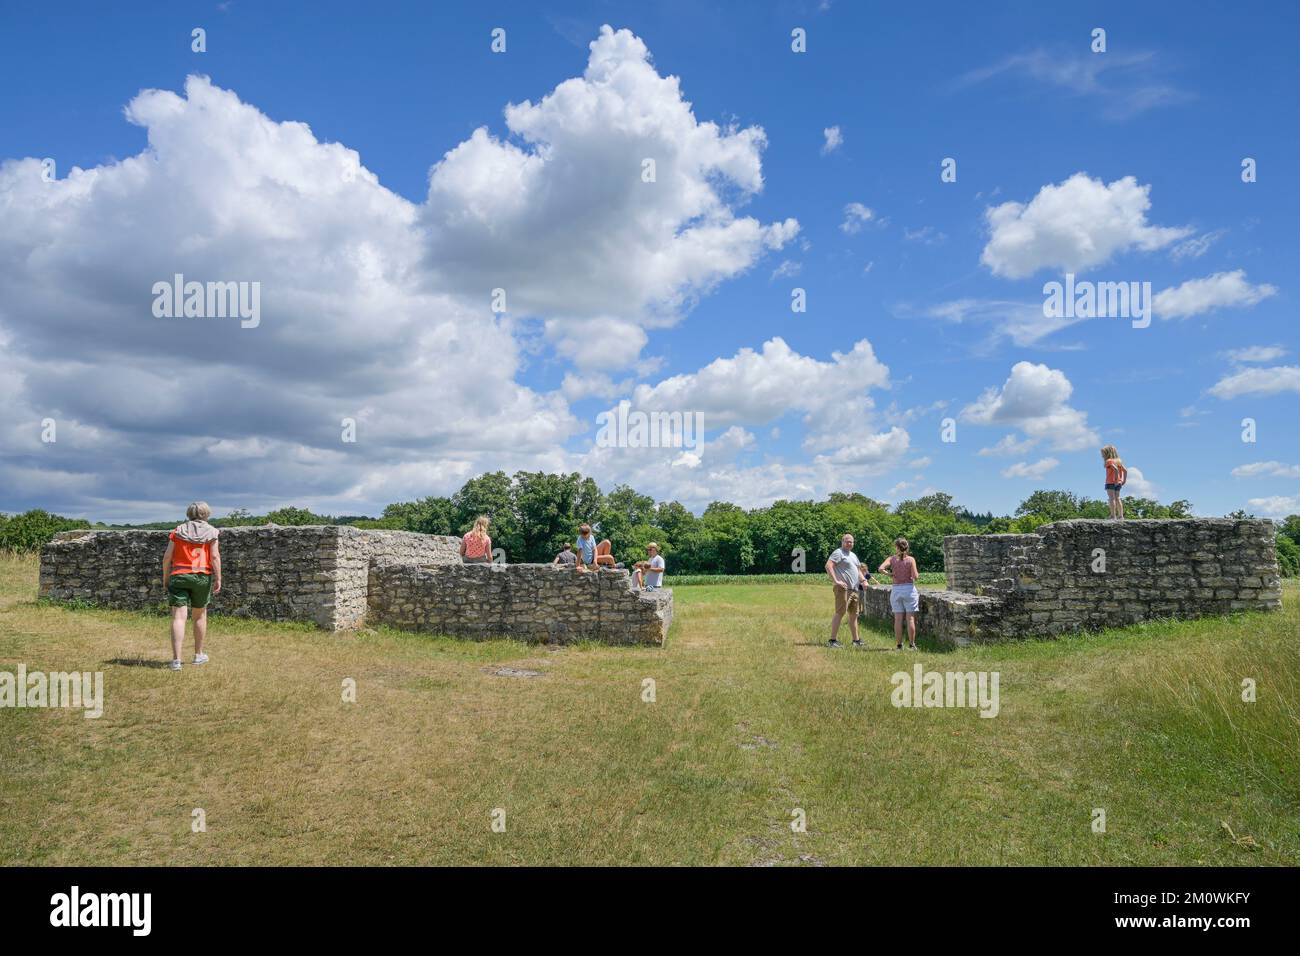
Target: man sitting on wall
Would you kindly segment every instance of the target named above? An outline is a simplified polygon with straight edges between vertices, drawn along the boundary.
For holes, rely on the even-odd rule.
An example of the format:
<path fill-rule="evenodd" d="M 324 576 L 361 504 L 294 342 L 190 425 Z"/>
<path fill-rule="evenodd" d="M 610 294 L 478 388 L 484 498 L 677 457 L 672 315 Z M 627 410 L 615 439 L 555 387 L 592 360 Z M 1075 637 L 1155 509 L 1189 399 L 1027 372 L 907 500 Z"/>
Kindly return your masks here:
<path fill-rule="evenodd" d="M 571 544 L 566 542 L 561 550 L 554 559 L 553 563 L 559 565 L 576 566 L 577 561 L 577 557 Z"/>

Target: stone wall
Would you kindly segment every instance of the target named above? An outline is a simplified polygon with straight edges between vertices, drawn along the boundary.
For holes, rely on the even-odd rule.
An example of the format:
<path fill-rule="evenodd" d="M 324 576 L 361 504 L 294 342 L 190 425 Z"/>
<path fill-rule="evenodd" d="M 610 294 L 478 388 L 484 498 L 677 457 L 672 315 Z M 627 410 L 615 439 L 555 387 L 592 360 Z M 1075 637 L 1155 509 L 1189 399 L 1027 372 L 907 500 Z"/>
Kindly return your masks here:
<path fill-rule="evenodd" d="M 332 630 L 355 626 L 365 615 L 368 568 L 372 559 L 459 563 L 458 539 L 394 531 L 371 531 L 342 526 L 223 528 L 220 539 L 224 587 L 210 605 L 215 613 L 277 621 L 310 622 Z M 166 602 L 160 565 L 169 539 L 167 531 L 73 531 L 60 534 L 41 551 L 40 597 L 64 601 L 78 600 L 118 609 L 146 609 Z"/>
<path fill-rule="evenodd" d="M 597 572 L 582 572 L 551 564 L 417 566 L 376 562 L 370 569 L 368 623 L 478 639 L 506 636 L 522 640 L 567 643 L 588 639 L 614 644 L 663 644 L 672 618 L 672 591 L 635 592 L 627 570 L 603 569 Z"/>
<path fill-rule="evenodd" d="M 1000 616 L 1000 601 L 996 598 L 957 592 L 921 588 L 916 628 L 919 635 L 927 635 L 947 644 L 963 645 L 988 639 Z M 864 595 L 863 615 L 892 622 L 893 618 L 889 585 L 868 585 Z"/>
<path fill-rule="evenodd" d="M 977 595 L 1000 577 L 1003 568 L 1009 560 L 1012 548 L 1033 544 L 1040 540 L 1037 534 L 994 534 L 990 535 L 952 535 L 945 537 L 943 544 L 944 568 L 948 589 Z"/>
<path fill-rule="evenodd" d="M 1274 610 L 1281 608 L 1281 580 L 1276 554 L 1274 525 L 1268 520 L 1185 519 L 1154 521 L 1071 520 L 1040 527 L 1039 541 L 1012 548 L 1002 573 L 985 591 L 1003 599 L 1003 618 L 1014 630 L 1051 634 L 1135 623 L 1155 618 L 1190 618 L 1241 611 Z"/>
<path fill-rule="evenodd" d="M 1274 526 L 1269 520 L 1199 519 L 1112 521 L 1081 519 L 1047 524 L 1031 535 L 949 536 L 944 543 L 945 559 L 953 562 L 948 571 L 948 591 L 924 591 L 917 629 L 945 641 L 963 642 L 1052 635 L 1126 625 L 1159 618 L 1190 618 L 1244 611 L 1266 611 L 1281 608 L 1281 580 L 1276 555 Z M 887 599 L 868 597 L 865 614 L 888 614 Z"/>
<path fill-rule="evenodd" d="M 219 534 L 224 586 L 210 604 L 215 613 L 277 621 L 310 622 L 335 631 L 369 622 L 476 638 L 503 637 L 561 642 L 589 639 L 616 644 L 662 644 L 672 617 L 672 591 L 635 592 L 627 570 L 579 573 L 552 565 L 464 565 L 459 555 L 459 538 L 403 532 L 363 530 L 345 526 L 226 528 Z M 78 600 L 111 608 L 141 610 L 166 603 L 161 564 L 168 540 L 167 531 L 75 531 L 60 534 L 41 551 L 40 597 L 60 601 Z"/>

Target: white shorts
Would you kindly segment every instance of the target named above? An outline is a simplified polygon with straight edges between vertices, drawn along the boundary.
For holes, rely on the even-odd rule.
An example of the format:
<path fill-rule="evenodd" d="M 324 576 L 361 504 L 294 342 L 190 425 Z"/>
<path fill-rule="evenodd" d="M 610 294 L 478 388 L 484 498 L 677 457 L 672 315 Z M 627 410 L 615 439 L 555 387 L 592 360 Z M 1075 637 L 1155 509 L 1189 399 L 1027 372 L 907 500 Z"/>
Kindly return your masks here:
<path fill-rule="evenodd" d="M 919 609 L 919 592 L 915 584 L 892 584 L 890 595 L 890 605 L 894 613 L 917 613 Z"/>

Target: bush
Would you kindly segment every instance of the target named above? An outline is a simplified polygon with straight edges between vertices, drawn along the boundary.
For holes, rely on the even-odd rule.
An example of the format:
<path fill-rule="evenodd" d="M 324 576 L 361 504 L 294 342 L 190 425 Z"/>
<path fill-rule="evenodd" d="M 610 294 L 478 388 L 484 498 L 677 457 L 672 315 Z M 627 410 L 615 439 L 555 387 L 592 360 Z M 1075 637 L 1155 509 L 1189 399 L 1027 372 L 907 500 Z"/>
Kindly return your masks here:
<path fill-rule="evenodd" d="M 34 509 L 5 519 L 0 525 L 0 550 L 10 550 L 20 552 L 36 552 L 59 532 L 70 530 L 87 529 L 91 526 L 88 521 L 53 515 L 41 509 Z"/>
<path fill-rule="evenodd" d="M 1279 534 L 1276 539 L 1278 559 L 1281 575 L 1285 577 L 1292 577 L 1300 575 L 1300 545 L 1284 534 Z"/>

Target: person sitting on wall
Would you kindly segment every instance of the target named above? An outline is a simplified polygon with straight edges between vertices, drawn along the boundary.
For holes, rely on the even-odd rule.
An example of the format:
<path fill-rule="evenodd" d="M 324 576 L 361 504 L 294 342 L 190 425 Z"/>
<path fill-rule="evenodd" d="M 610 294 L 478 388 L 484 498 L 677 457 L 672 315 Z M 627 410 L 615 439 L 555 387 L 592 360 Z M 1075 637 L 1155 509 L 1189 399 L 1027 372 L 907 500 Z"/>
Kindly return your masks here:
<path fill-rule="evenodd" d="M 572 544 L 566 542 L 563 547 L 552 563 L 559 565 L 576 566 L 577 560 Z"/>
<path fill-rule="evenodd" d="M 908 540 L 901 537 L 895 540 L 896 554 L 886 558 L 879 568 L 880 573 L 890 572 L 892 580 L 890 602 L 894 617 L 896 650 L 902 650 L 904 618 L 906 620 L 910 650 L 916 650 L 916 615 L 919 610 L 919 594 L 916 584 L 919 577 L 916 561 L 909 553 L 910 546 Z"/>
<path fill-rule="evenodd" d="M 649 542 L 647 547 L 648 560 L 634 563 L 636 586 L 641 589 L 649 591 L 658 590 L 662 585 L 662 580 L 666 565 L 663 558 L 659 555 L 657 542 Z"/>
<path fill-rule="evenodd" d="M 579 535 L 574 544 L 577 559 L 576 570 L 585 571 L 596 566 L 596 552 L 597 544 L 589 524 L 583 523 L 579 530 Z"/>
<path fill-rule="evenodd" d="M 492 546 L 488 531 L 489 519 L 485 514 L 476 519 L 471 529 L 463 537 L 460 544 L 460 554 L 464 563 L 485 563 L 490 564 L 492 560 Z"/>
<path fill-rule="evenodd" d="M 171 610 L 171 637 L 173 656 L 169 666 L 174 671 L 180 670 L 187 616 L 192 617 L 195 649 L 193 665 L 207 664 L 209 658 L 203 651 L 206 634 L 207 609 L 212 596 L 221 591 L 221 562 L 218 541 L 219 530 L 207 522 L 212 511 L 206 502 L 198 501 L 190 504 L 186 509 L 187 521 L 177 526 L 170 534 L 162 565 L 164 587 Z"/>
<path fill-rule="evenodd" d="M 597 568 L 602 567 L 616 568 L 618 566 L 615 559 L 612 554 L 612 545 L 609 539 L 603 539 L 597 546 L 595 560 Z"/>

